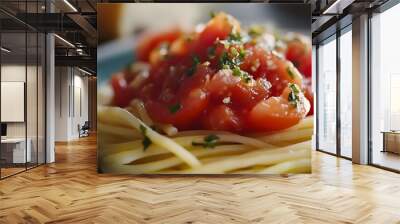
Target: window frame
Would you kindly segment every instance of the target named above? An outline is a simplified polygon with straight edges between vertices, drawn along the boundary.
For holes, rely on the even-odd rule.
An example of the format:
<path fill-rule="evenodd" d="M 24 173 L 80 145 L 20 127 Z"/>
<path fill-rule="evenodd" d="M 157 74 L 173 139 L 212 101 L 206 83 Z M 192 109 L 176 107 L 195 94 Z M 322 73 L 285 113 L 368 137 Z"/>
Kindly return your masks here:
<path fill-rule="evenodd" d="M 323 42 L 325 44 L 331 41 L 336 41 L 336 84 L 335 82 L 336 88 L 336 149 L 335 153 L 330 152 L 326 150 L 320 148 L 319 137 L 320 128 L 319 125 L 319 118 L 320 108 L 317 106 L 315 111 L 316 121 L 316 151 L 322 152 L 331 155 L 346 159 L 347 160 L 352 160 L 352 158 L 342 155 L 341 150 L 341 129 L 340 106 L 341 101 L 340 92 L 341 71 L 340 62 L 341 58 L 340 57 L 340 37 L 348 32 L 352 32 L 352 22 L 342 28 L 337 30 L 335 33 L 320 41 L 316 45 L 316 68 L 315 72 L 316 78 L 316 94 L 315 92 L 316 100 L 316 105 L 318 105 L 319 100 L 320 78 L 319 70 L 320 66 L 320 57 L 318 49 Z"/>

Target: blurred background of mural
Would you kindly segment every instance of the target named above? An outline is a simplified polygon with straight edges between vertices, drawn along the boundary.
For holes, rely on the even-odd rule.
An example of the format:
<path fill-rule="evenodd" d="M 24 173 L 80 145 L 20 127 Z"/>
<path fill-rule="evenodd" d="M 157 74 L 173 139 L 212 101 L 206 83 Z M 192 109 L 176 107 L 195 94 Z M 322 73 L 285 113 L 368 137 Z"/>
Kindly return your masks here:
<path fill-rule="evenodd" d="M 220 3 L 201 3 L 195 4 L 169 3 L 149 3 L 121 4 L 105 4 L 98 4 L 98 20 L 99 44 L 117 38 L 121 38 L 129 36 L 133 34 L 139 34 L 145 30 L 150 30 L 165 29 L 166 26 L 171 26 L 190 27 L 201 22 L 205 22 L 209 19 L 211 11 L 224 11 L 235 16 L 244 25 L 248 25 L 249 22 L 254 23 L 266 24 L 272 27 L 279 27 L 280 30 L 287 31 L 299 32 L 310 36 L 311 22 L 311 11 L 308 5 L 302 4 L 270 4 L 250 3 L 232 3 L 228 4 Z M 168 11 L 164 6 L 168 4 Z M 242 6 L 236 7 L 237 4 Z"/>

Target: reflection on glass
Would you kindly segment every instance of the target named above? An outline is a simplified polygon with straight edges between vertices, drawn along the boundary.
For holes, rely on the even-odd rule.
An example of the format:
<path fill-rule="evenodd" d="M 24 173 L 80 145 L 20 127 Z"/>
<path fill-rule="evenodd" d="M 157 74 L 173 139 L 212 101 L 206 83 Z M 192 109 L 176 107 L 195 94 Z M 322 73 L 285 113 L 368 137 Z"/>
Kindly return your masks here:
<path fill-rule="evenodd" d="M 400 107 L 399 103 L 400 87 L 400 69 L 398 57 L 398 52 L 400 52 L 400 44 L 399 46 L 400 32 L 392 27 L 397 27 L 400 20 L 400 4 L 380 14 L 375 15 L 372 19 L 372 53 L 372 78 L 371 82 L 372 94 L 371 105 L 372 111 L 371 115 L 372 125 L 372 163 L 393 169 L 400 170 L 400 138 L 400 134 L 392 133 L 397 137 L 392 137 L 386 142 L 388 147 L 384 147 L 383 143 L 384 141 L 382 132 L 400 131 Z"/>
<path fill-rule="evenodd" d="M 27 35 L 27 80 L 26 85 L 27 93 L 26 98 L 27 108 L 26 106 L 27 114 L 27 136 L 28 150 L 30 147 L 30 160 L 28 160 L 27 166 L 28 168 L 33 167 L 37 165 L 37 149 L 38 151 L 37 142 L 37 81 L 37 59 L 37 32 L 28 32 Z"/>
<path fill-rule="evenodd" d="M 2 169 L 1 172 L 3 177 L 11 175 L 25 170 L 26 162 L 29 162 L 31 157 L 31 153 L 29 145 L 26 141 L 25 99 L 26 79 L 26 32 L 16 32 L 14 33 L 1 33 L 1 46 L 10 50 L 6 51 L 1 51 L 2 56 L 1 61 L 1 122 L 6 125 L 6 134 L 2 137 L 1 144 Z"/>
<path fill-rule="evenodd" d="M 38 106 L 37 104 L 38 110 L 38 132 L 37 139 L 38 154 L 37 159 L 38 164 L 42 164 L 45 163 L 45 68 L 44 70 L 45 64 L 45 56 L 46 58 L 45 49 L 45 35 L 39 32 L 38 37 L 38 75 L 37 80 L 38 84 L 37 88 L 38 92 Z"/>
<path fill-rule="evenodd" d="M 333 40 L 325 44 L 319 46 L 318 51 L 318 64 L 319 62 L 318 71 L 319 76 L 318 79 L 319 83 L 318 90 L 318 124 L 319 122 L 318 145 L 319 149 L 325 151 L 332 153 L 336 153 L 336 39 Z"/>
<path fill-rule="evenodd" d="M 351 30 L 341 35 L 340 40 L 340 70 L 341 68 L 340 77 L 340 109 L 341 131 L 341 145 L 340 149 L 341 151 L 341 155 L 347 157 L 352 158 L 352 34 Z"/>

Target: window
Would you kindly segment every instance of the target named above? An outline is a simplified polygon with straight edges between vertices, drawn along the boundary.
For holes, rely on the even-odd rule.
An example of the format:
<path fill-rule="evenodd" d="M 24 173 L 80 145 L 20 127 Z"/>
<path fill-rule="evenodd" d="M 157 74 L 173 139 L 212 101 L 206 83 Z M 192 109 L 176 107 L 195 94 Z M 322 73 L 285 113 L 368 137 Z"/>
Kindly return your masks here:
<path fill-rule="evenodd" d="M 318 149 L 324 151 L 332 153 L 336 153 L 336 83 L 336 37 L 334 36 L 325 43 L 319 46 L 318 51 L 318 100 L 317 104 L 318 108 Z"/>
<path fill-rule="evenodd" d="M 400 170 L 400 155 L 395 153 L 400 153 L 400 134 L 392 133 L 392 131 L 400 131 L 400 102 L 398 97 L 400 94 L 400 69 L 398 55 L 400 48 L 399 42 L 400 38 L 400 32 L 396 28 L 400 19 L 400 3 L 382 13 L 374 15 L 371 20 L 372 37 L 371 60 L 371 99 L 370 97 L 371 111 L 370 117 L 371 123 L 371 137 L 372 145 L 370 157 L 372 163 L 381 166 L 397 170 Z M 388 138 L 384 140 L 385 134 Z M 388 135 L 393 135 L 390 139 Z"/>
<path fill-rule="evenodd" d="M 342 35 L 340 37 L 340 154 L 345 157 L 352 158 L 352 36 L 351 25 L 348 28 L 344 30 Z"/>

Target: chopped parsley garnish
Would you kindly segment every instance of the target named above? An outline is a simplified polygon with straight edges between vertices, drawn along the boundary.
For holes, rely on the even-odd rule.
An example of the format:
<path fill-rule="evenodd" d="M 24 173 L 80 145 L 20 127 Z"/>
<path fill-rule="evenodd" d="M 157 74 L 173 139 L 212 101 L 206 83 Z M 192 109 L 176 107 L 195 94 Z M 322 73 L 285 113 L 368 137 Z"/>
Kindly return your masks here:
<path fill-rule="evenodd" d="M 232 45 L 242 45 L 244 42 L 244 40 L 240 32 L 231 32 L 226 40 L 220 40 L 219 43 L 223 44 L 225 48 L 226 49 L 230 49 L 228 48 Z"/>
<path fill-rule="evenodd" d="M 229 57 L 227 52 L 224 51 L 220 57 L 219 60 L 220 67 L 225 68 L 230 68 L 230 65 L 232 65 L 232 62 Z M 224 67 L 225 65 L 229 67 Z"/>
<path fill-rule="evenodd" d="M 239 57 L 242 61 L 245 57 L 246 55 L 246 52 L 242 46 L 239 51 Z"/>
<path fill-rule="evenodd" d="M 217 135 L 213 134 L 212 134 L 205 136 L 203 140 L 205 141 L 201 143 L 196 142 L 192 142 L 192 145 L 195 146 L 203 146 L 205 148 L 214 148 L 218 142 L 219 138 L 220 139 Z"/>
<path fill-rule="evenodd" d="M 143 150 L 143 151 L 147 151 L 146 150 L 152 143 L 152 142 L 147 136 L 142 140 Z"/>
<path fill-rule="evenodd" d="M 222 69 L 232 69 L 242 63 L 242 61 L 239 54 L 236 49 L 234 50 L 232 50 L 233 48 L 231 48 L 231 52 L 230 53 L 232 54 L 236 54 L 236 57 L 232 57 L 225 51 L 223 52 L 219 59 L 219 64 Z"/>
<path fill-rule="evenodd" d="M 214 46 L 212 46 L 207 49 L 207 53 L 209 58 L 214 58 L 215 56 L 216 51 L 216 47 Z"/>
<path fill-rule="evenodd" d="M 252 37 L 257 37 L 261 36 L 264 32 L 264 27 L 263 27 L 259 25 L 253 25 L 255 26 L 251 26 L 249 29 L 248 34 Z"/>
<path fill-rule="evenodd" d="M 289 76 L 293 79 L 294 79 L 296 75 L 294 71 L 291 69 L 294 69 L 290 66 L 289 65 L 286 69 L 287 72 Z"/>
<path fill-rule="evenodd" d="M 240 77 L 245 83 L 249 83 L 252 79 L 251 75 L 248 73 L 242 70 L 237 66 L 235 66 L 232 70 L 232 74 L 237 77 Z"/>
<path fill-rule="evenodd" d="M 240 64 L 242 64 L 244 59 L 246 55 L 246 51 L 243 46 L 244 42 L 243 38 L 240 32 L 231 32 L 227 40 L 219 41 L 219 43 L 223 44 L 225 49 L 222 53 L 219 59 L 219 64 L 221 69 L 231 69 L 234 76 L 239 77 L 246 83 L 248 83 L 252 80 L 252 76 L 248 73 L 240 69 Z"/>
<path fill-rule="evenodd" d="M 143 135 L 145 135 L 147 131 L 146 127 L 142 125 L 140 125 L 140 130 Z"/>
<path fill-rule="evenodd" d="M 216 13 L 213 11 L 210 12 L 210 17 L 213 18 L 216 16 Z"/>
<path fill-rule="evenodd" d="M 291 83 L 290 82 L 289 87 L 291 91 L 288 96 L 289 105 L 290 104 L 292 104 L 296 109 L 300 101 L 300 95 L 299 97 L 300 92 L 300 88 L 295 84 Z"/>
<path fill-rule="evenodd" d="M 140 126 L 140 130 L 144 138 L 142 141 L 143 149 L 144 152 L 152 143 L 151 139 L 147 136 L 147 128 L 145 126 L 141 125 Z"/>
<path fill-rule="evenodd" d="M 234 57 L 238 57 L 239 55 L 239 53 L 237 49 L 233 47 L 230 49 L 231 56 L 232 55 Z"/>
<path fill-rule="evenodd" d="M 240 32 L 232 32 L 229 34 L 228 41 L 233 42 L 241 42 L 242 40 L 242 34 L 241 36 Z"/>
<path fill-rule="evenodd" d="M 240 77 L 241 75 L 241 69 L 238 67 L 236 67 L 232 69 L 232 74 L 235 76 Z"/>
<path fill-rule="evenodd" d="M 170 113 L 174 114 L 180 110 L 182 106 L 180 103 L 177 103 L 169 107 L 169 109 Z"/>
<path fill-rule="evenodd" d="M 196 71 L 198 63 L 199 64 L 200 64 L 200 60 L 198 56 L 193 56 L 193 61 L 192 66 L 188 69 L 187 74 L 188 76 L 192 76 Z"/>
<path fill-rule="evenodd" d="M 192 35 L 187 35 L 185 38 L 186 42 L 190 43 L 191 42 L 192 42 L 194 38 L 193 37 Z"/>

